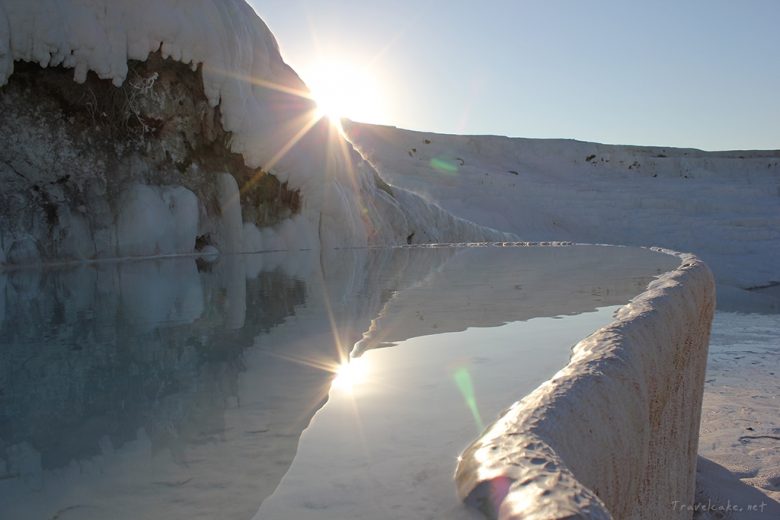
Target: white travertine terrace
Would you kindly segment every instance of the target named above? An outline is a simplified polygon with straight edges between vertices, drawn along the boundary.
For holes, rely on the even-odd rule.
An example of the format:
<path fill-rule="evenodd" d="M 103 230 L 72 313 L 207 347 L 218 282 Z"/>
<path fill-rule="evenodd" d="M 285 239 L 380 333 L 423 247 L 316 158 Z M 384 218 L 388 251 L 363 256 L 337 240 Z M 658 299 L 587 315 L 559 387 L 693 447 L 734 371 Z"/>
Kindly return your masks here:
<path fill-rule="evenodd" d="M 683 265 L 658 280 L 618 314 L 616 322 L 577 344 L 570 365 L 513 407 L 464 453 L 456 477 L 460 495 L 469 501 L 495 505 L 499 518 L 684 518 L 690 513 L 672 509 L 672 502 L 692 502 L 698 429 L 710 323 L 714 307 L 714 285 L 708 268 L 694 256 L 682 256 Z M 90 70 L 119 86 L 125 79 L 128 59 L 144 60 L 152 51 L 202 70 L 204 92 L 212 106 L 220 105 L 224 130 L 232 132 L 231 151 L 242 154 L 248 167 L 269 165 L 300 127 L 299 114 L 272 110 L 279 90 L 260 88 L 247 78 L 260 78 L 286 92 L 306 88 L 281 58 L 273 35 L 242 0 L 96 0 L 88 3 L 75 0 L 0 0 L 0 86 L 11 76 L 15 59 L 73 68 L 75 81 L 83 81 Z M 354 179 L 345 171 L 322 171 L 322 157 L 302 150 L 275 162 L 274 175 L 304 193 L 303 218 L 290 223 L 288 246 L 310 232 L 329 245 L 364 245 L 371 242 L 361 217 L 360 199 L 382 218 L 377 243 L 403 242 L 410 226 L 425 232 L 430 240 L 464 240 L 505 239 L 508 235 L 490 230 L 452 214 L 410 192 L 394 187 L 394 199 L 373 184 L 373 169 L 349 148 L 357 162 Z M 256 230 L 238 230 L 239 221 L 224 222 L 239 251 Z M 128 212 L 124 221 L 133 223 L 136 212 Z M 237 187 L 224 186 L 226 194 Z M 127 236 L 135 234 L 128 223 Z"/>
<path fill-rule="evenodd" d="M 715 305 L 714 279 L 706 265 L 692 255 L 681 255 L 682 265 L 650 284 L 646 290 L 617 313 L 615 322 L 575 345 L 570 363 L 528 396 L 513 405 L 462 454 L 456 473 L 458 493 L 466 501 L 501 519 L 626 518 L 689 518 L 691 513 L 673 505 L 693 503 L 699 423 L 710 327 Z"/>

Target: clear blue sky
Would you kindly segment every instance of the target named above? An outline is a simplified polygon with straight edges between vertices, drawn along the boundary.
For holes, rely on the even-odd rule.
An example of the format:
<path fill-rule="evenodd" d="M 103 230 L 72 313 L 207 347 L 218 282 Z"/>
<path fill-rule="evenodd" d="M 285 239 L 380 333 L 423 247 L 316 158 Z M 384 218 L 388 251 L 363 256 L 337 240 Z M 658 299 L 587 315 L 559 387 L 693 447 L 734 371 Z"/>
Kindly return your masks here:
<path fill-rule="evenodd" d="M 651 1 L 517 0 L 513 1 L 405 0 L 383 1 L 331 0 L 249 0 L 277 37 L 285 60 L 305 78 L 319 55 L 341 55 L 370 66 L 385 83 L 383 111 L 373 122 L 434 132 L 570 138 L 608 143 L 694 147 L 710 150 L 780 148 L 780 0 L 657 0 Z"/>

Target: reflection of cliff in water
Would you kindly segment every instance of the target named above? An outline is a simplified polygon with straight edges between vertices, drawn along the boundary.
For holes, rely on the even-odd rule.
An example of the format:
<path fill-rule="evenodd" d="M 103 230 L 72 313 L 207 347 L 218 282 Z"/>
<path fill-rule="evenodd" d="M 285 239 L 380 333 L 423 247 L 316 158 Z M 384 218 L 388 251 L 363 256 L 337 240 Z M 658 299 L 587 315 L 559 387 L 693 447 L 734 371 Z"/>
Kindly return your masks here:
<path fill-rule="evenodd" d="M 17 270 L 0 278 L 0 518 L 46 518 L 71 510 L 74 518 L 248 518 L 275 488 L 294 458 L 300 434 L 326 397 L 332 375 L 325 367 L 334 367 L 344 357 L 388 298 L 447 260 L 454 251 L 393 249 L 319 254 L 314 253 L 225 256 L 212 263 L 182 259 L 97 264 L 52 270 Z"/>
<path fill-rule="evenodd" d="M 136 430 L 143 426 L 155 449 L 172 448 L 182 443 L 201 443 L 207 434 L 224 429 L 222 414 L 227 398 L 236 395 L 237 376 L 243 367 L 242 353 L 260 333 L 284 321 L 305 298 L 305 284 L 277 270 L 259 273 L 256 278 L 246 280 L 246 303 L 242 304 L 226 282 L 225 262 L 219 262 L 211 273 L 198 273 L 191 259 L 104 265 L 37 273 L 22 271 L 11 273 L 6 291 L 6 316 L 0 331 L 3 401 L 0 411 L 0 437 L 8 446 L 27 441 L 40 455 L 43 470 L 65 466 L 72 460 L 98 455 L 101 442 L 117 447 L 136 438 Z M 235 306 L 246 307 L 245 326 L 231 329 Z"/>
<path fill-rule="evenodd" d="M 390 346 L 407 339 L 434 334 L 463 331 L 470 327 L 496 327 L 511 322 L 543 317 L 580 314 L 594 311 L 600 307 L 622 304 L 641 292 L 656 275 L 678 267 L 680 259 L 666 254 L 639 248 L 622 248 L 580 245 L 569 247 L 509 247 L 497 253 L 495 248 L 466 248 L 422 282 L 395 296 L 386 303 L 353 351 L 353 355 L 358 355 L 369 349 Z"/>
<path fill-rule="evenodd" d="M 187 258 L 111 263 L 47 270 L 18 270 L 0 274 L 0 518 L 159 519 L 166 518 L 251 518 L 265 499 L 275 491 L 297 454 L 300 436 L 327 397 L 334 370 L 347 354 L 420 336 L 502 324 L 537 317 L 579 313 L 622 302 L 639 292 L 655 273 L 680 263 L 676 258 L 631 248 L 614 257 L 614 248 L 558 248 L 403 248 L 224 256 L 212 262 Z"/>
<path fill-rule="evenodd" d="M 261 504 L 255 520 L 305 520 L 382 518 L 405 519 L 431 518 L 462 519 L 474 517 L 456 498 L 452 478 L 457 455 L 499 412 L 537 387 L 566 365 L 573 345 L 612 320 L 612 312 L 643 291 L 656 275 L 680 266 L 680 258 L 639 248 L 575 246 L 567 247 L 463 248 L 429 275 L 389 298 L 351 353 L 365 358 L 355 365 L 351 382 L 347 375 L 301 437 L 296 456 L 278 488 Z"/>

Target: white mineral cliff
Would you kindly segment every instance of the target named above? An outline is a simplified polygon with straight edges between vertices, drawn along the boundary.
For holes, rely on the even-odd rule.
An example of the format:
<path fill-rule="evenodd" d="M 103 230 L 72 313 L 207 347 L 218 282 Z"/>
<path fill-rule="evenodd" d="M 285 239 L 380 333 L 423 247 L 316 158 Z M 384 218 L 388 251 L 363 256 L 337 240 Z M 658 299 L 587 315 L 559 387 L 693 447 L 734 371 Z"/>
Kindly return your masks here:
<path fill-rule="evenodd" d="M 243 0 L 196 0 L 184 3 L 171 0 L 103 0 L 87 4 L 73 0 L 41 1 L 1 0 L 0 5 L 0 82 L 3 101 L 0 170 L 6 186 L 0 205 L 2 263 L 187 253 L 210 245 L 227 252 L 309 248 L 450 240 L 500 239 L 508 236 L 456 218 L 402 189 L 390 189 L 333 126 L 320 117 L 304 83 L 282 60 L 274 36 Z M 62 84 L 63 71 L 71 69 L 76 85 Z M 239 165 L 230 154 L 240 154 Z M 42 82 L 50 89 L 39 92 Z"/>

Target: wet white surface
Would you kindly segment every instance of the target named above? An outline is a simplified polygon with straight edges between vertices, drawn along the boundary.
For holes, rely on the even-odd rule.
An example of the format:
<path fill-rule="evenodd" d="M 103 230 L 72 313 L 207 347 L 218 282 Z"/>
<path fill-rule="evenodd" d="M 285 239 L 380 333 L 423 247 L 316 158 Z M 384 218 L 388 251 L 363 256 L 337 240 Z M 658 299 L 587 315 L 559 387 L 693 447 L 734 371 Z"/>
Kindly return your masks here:
<path fill-rule="evenodd" d="M 613 308 L 639 293 L 654 276 L 677 265 L 675 258 L 642 249 L 575 246 L 506 248 L 427 248 L 330 252 L 325 262 L 315 253 L 224 256 L 211 263 L 190 258 L 98 264 L 55 270 L 5 271 L 0 282 L 0 444 L 0 518 L 56 519 L 291 518 L 306 510 L 318 518 L 350 518 L 355 511 L 374 511 L 366 518 L 423 518 L 427 515 L 470 515 L 455 498 L 451 476 L 457 454 L 486 422 L 567 363 L 569 346 L 610 320 Z M 308 431 L 309 420 L 324 403 L 339 364 L 359 341 L 369 368 L 367 381 L 353 385 L 354 394 L 338 387 Z M 474 412 L 468 406 L 469 388 L 473 389 Z"/>

